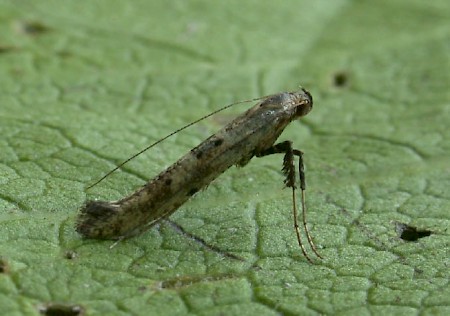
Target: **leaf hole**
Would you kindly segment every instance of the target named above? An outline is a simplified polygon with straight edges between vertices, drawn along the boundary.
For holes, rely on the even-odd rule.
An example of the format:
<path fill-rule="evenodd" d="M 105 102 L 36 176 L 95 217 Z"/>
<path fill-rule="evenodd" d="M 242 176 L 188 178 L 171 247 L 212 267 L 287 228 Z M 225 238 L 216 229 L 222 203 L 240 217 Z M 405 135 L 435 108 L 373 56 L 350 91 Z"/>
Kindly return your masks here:
<path fill-rule="evenodd" d="M 73 305 L 57 304 L 51 303 L 46 305 L 39 308 L 39 310 L 40 314 L 50 316 L 75 316 L 84 315 L 84 310 L 81 306 L 77 305 Z"/>
<path fill-rule="evenodd" d="M 406 224 L 397 222 L 399 223 L 396 223 L 396 230 L 399 237 L 403 240 L 411 242 L 417 241 L 419 239 L 430 236 L 433 232 L 429 230 L 420 230 L 413 226 L 410 226 Z"/>
<path fill-rule="evenodd" d="M 349 77 L 348 73 L 341 71 L 340 72 L 336 72 L 333 76 L 333 84 L 335 87 L 342 88 L 348 86 L 349 82 Z"/>
<path fill-rule="evenodd" d="M 75 259 L 78 255 L 75 251 L 71 250 L 67 250 L 66 252 L 65 250 L 64 257 L 66 259 L 71 260 Z"/>

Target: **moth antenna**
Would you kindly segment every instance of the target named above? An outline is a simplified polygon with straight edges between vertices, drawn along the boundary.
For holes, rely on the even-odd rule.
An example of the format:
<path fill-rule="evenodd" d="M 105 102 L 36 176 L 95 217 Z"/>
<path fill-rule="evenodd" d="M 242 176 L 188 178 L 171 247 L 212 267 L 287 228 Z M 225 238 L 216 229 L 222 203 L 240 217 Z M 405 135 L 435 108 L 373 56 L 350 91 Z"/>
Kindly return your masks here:
<path fill-rule="evenodd" d="M 114 172 L 133 159 L 170 137 L 187 128 L 207 118 L 216 114 L 233 106 L 238 104 L 256 101 L 266 98 L 267 97 L 259 97 L 257 98 L 249 99 L 232 103 L 210 113 L 178 129 L 148 146 L 143 149 L 122 162 L 98 180 L 86 188 L 87 190 L 93 187 L 102 181 Z"/>

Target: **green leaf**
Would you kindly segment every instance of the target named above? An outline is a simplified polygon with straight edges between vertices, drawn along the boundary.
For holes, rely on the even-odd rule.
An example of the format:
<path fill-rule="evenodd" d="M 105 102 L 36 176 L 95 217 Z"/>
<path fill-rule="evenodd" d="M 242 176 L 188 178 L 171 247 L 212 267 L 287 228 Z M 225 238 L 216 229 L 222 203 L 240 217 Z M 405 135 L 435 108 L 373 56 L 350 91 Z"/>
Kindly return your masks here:
<path fill-rule="evenodd" d="M 0 308 L 5 315 L 32 315 L 57 312 L 118 315 L 210 315 L 403 314 L 450 315 L 449 258 L 450 112 L 449 1 L 235 1 L 0 1 Z M 302 256 L 293 230 L 291 193 L 282 187 L 281 155 L 253 160 L 244 168 L 232 168 L 174 213 L 171 220 L 220 251 L 210 250 L 166 222 L 111 248 L 111 241 L 84 240 L 73 230 L 77 214 L 86 199 L 117 199 L 126 196 L 248 107 L 240 105 L 199 124 L 137 158 L 89 191 L 84 188 L 129 156 L 176 129 L 230 102 L 298 88 L 301 84 L 314 95 L 314 110 L 305 118 L 290 125 L 279 140 L 290 140 L 305 154 L 309 227 L 324 259 L 311 264 Z M 412 241 L 401 240 L 399 229 L 407 226 L 431 232 L 429 236 Z M 242 261 L 223 256 L 223 251 L 242 257 Z"/>

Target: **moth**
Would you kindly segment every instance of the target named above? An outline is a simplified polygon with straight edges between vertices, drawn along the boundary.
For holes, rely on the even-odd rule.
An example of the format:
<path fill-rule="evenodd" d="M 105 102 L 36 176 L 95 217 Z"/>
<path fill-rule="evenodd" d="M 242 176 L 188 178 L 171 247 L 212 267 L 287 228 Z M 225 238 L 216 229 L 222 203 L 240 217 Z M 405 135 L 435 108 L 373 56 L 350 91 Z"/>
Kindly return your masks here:
<path fill-rule="evenodd" d="M 129 196 L 117 201 L 89 201 L 82 207 L 77 220 L 76 229 L 84 238 L 119 240 L 139 234 L 173 213 L 191 197 L 203 189 L 231 166 L 244 166 L 254 157 L 262 157 L 274 154 L 284 154 L 282 171 L 285 177 L 284 184 L 292 190 L 294 226 L 299 246 L 304 256 L 311 261 L 303 244 L 299 227 L 296 194 L 296 178 L 295 157 L 298 157 L 298 169 L 301 194 L 302 224 L 308 243 L 315 254 L 322 259 L 313 242 L 306 223 L 305 189 L 306 189 L 303 159 L 303 154 L 300 150 L 294 149 L 291 141 L 275 142 L 289 123 L 308 114 L 313 108 L 313 99 L 310 93 L 303 88 L 294 92 L 284 92 L 260 98 L 259 102 L 187 153 L 176 162 Z M 110 172 L 112 172 L 134 157 L 175 133 L 174 132 L 129 159 Z M 108 174 L 96 183 L 104 179 Z"/>

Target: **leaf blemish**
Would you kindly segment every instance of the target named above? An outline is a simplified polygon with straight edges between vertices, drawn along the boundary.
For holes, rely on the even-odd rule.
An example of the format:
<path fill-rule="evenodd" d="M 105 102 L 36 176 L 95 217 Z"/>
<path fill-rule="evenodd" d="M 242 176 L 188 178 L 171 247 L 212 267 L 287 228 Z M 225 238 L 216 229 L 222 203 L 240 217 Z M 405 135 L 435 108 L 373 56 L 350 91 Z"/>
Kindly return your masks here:
<path fill-rule="evenodd" d="M 40 314 L 45 315 L 55 315 L 72 316 L 76 316 L 85 315 L 84 310 L 81 306 L 77 305 L 70 305 L 58 304 L 50 303 L 43 306 L 40 306 L 39 309 Z"/>
<path fill-rule="evenodd" d="M 78 256 L 76 252 L 72 250 L 69 250 L 64 253 L 64 258 L 69 259 L 67 260 L 72 260 L 76 258 Z"/>
<path fill-rule="evenodd" d="M 40 35 L 50 31 L 50 28 L 44 24 L 40 22 L 36 21 L 21 21 L 23 22 L 19 22 L 19 30 L 23 33 L 34 36 Z"/>
<path fill-rule="evenodd" d="M 6 261 L 2 259 L 0 259 L 0 274 L 7 273 L 8 273 L 9 269 L 9 267 Z"/>
<path fill-rule="evenodd" d="M 408 224 L 401 223 L 397 222 L 399 223 L 396 223 L 396 230 L 398 235 L 402 240 L 409 241 L 416 241 L 419 239 L 430 236 L 433 232 L 429 230 L 422 230 L 415 228 L 417 227 L 406 225 Z"/>
<path fill-rule="evenodd" d="M 335 87 L 342 88 L 348 85 L 349 79 L 348 73 L 340 71 L 342 72 L 336 72 L 333 77 L 333 84 Z"/>

